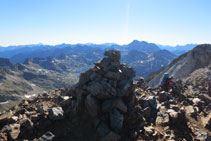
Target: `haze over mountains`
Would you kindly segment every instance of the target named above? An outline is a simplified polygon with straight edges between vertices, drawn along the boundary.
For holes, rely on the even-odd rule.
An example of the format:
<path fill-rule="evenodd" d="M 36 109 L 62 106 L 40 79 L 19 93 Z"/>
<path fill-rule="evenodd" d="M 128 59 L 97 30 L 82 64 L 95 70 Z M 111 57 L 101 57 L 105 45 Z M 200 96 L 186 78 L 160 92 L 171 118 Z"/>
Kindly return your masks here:
<path fill-rule="evenodd" d="M 0 82 L 1 93 L 0 94 L 1 98 L 1 102 L 10 101 L 8 106 L 4 104 L 2 107 L 7 108 L 12 106 L 26 96 L 28 96 L 50 90 L 63 87 L 69 86 L 77 82 L 79 77 L 80 73 L 85 71 L 92 67 L 94 62 L 100 60 L 103 56 L 104 51 L 113 49 L 120 50 L 121 54 L 121 63 L 127 63 L 135 69 L 137 77 L 147 77 L 151 73 L 157 71 L 166 66 L 175 58 L 178 56 L 174 54 L 174 50 L 161 50 L 156 44 L 143 41 L 135 40 L 127 45 L 120 45 L 111 43 L 101 44 L 78 44 L 74 45 L 68 44 L 62 44 L 53 46 L 40 44 L 34 45 L 15 46 L 3 47 L 0 48 L 0 57 L 2 57 L 0 64 L 1 73 L 2 71 Z M 187 46 L 184 51 L 189 50 L 193 46 Z M 2 59 L 7 58 L 9 59 Z"/>
<path fill-rule="evenodd" d="M 157 51 L 163 49 L 167 50 L 176 55 L 180 55 L 190 50 L 196 46 L 198 45 L 196 44 L 189 44 L 181 46 L 179 45 L 175 47 L 173 46 L 157 45 L 153 43 L 149 43 L 145 41 L 141 41 L 135 40 L 134 41 L 126 45 L 119 45 L 114 43 L 96 44 L 91 43 L 83 44 L 61 44 L 53 46 L 51 45 L 36 44 L 32 45 L 22 45 L 16 46 L 0 47 L 0 57 L 7 58 L 15 62 L 23 63 L 26 58 L 40 57 L 57 56 L 61 53 L 65 53 L 68 54 L 72 53 L 76 53 L 80 51 L 87 53 L 88 50 L 99 49 L 117 49 L 124 53 L 133 50 L 143 51 L 147 52 Z"/>

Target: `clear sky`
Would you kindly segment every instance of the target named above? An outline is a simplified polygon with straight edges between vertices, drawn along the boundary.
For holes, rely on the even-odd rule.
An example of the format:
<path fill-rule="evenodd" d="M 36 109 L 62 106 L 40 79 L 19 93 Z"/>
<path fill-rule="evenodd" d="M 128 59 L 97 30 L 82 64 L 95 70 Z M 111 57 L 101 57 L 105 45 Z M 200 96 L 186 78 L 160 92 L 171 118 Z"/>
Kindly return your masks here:
<path fill-rule="evenodd" d="M 126 44 L 135 39 L 162 44 L 167 44 L 171 45 L 191 43 L 211 43 L 211 0 L 0 0 L 0 46 L 43 43 L 45 44 L 76 43 L 99 43 L 112 42 L 122 44 Z"/>

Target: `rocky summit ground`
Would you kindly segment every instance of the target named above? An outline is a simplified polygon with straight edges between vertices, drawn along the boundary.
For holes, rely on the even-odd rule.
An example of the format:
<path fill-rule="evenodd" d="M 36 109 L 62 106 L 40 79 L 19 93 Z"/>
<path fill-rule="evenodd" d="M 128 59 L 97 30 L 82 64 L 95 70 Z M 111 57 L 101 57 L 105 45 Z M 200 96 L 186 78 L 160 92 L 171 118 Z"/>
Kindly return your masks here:
<path fill-rule="evenodd" d="M 200 94 L 202 87 L 192 86 L 200 93 L 189 94 L 191 83 L 186 83 L 179 81 L 175 82 L 171 90 L 168 92 L 163 91 L 159 88 L 153 89 L 145 85 L 143 77 L 134 82 L 135 72 L 130 66 L 124 64 L 120 64 L 120 52 L 116 51 L 106 51 L 105 54 L 106 57 L 96 63 L 93 68 L 80 75 L 80 79 L 78 84 L 69 88 L 65 88 L 42 94 L 36 97 L 32 97 L 23 101 L 18 105 L 0 115 L 0 140 L 24 140 L 45 141 L 56 140 L 60 141 L 64 140 L 79 141 L 121 141 L 162 140 L 189 141 L 193 140 L 198 141 L 211 141 L 211 101 L 209 95 L 209 88 L 203 88 L 203 94 Z"/>

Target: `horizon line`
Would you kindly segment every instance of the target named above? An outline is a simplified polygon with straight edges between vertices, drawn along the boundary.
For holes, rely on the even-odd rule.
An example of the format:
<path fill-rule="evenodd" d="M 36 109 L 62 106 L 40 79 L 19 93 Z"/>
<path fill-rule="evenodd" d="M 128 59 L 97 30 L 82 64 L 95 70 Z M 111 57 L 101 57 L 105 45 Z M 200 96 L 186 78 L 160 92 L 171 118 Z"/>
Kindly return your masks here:
<path fill-rule="evenodd" d="M 134 41 L 144 42 L 156 44 L 158 46 L 172 46 L 170 47 L 183 46 L 192 44 L 194 45 L 207 44 L 211 44 L 211 43 L 192 43 L 176 44 L 177 45 L 173 44 L 175 45 L 171 44 L 165 44 L 150 42 L 143 40 L 139 40 L 135 39 L 130 42 L 126 44 L 124 43 L 107 42 L 96 43 L 92 42 L 85 42 L 71 43 L 63 42 L 61 43 L 49 44 L 38 42 L 40 43 L 34 43 L 18 44 L 14 45 L 2 46 L 0 44 L 0 47 L 5 47 L 3 48 L 11 47 L 26 46 L 42 45 L 45 46 L 43 45 L 55 46 L 65 44 L 70 45 L 72 45 L 83 44 L 81 45 L 90 44 L 100 45 L 105 44 L 112 44 L 123 45 L 127 45 L 133 42 Z"/>

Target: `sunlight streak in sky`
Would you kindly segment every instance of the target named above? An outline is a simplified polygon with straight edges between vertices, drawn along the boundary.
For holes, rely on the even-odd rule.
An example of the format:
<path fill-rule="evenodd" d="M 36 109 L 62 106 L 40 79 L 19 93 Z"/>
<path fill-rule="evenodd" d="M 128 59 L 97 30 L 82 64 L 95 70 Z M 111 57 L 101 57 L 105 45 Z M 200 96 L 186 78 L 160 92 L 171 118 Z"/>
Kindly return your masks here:
<path fill-rule="evenodd" d="M 128 40 L 128 38 L 129 34 L 128 36 L 129 28 L 129 24 L 130 16 L 131 4 L 131 0 L 128 0 L 126 12 L 126 16 L 125 27 L 125 35 Z"/>

